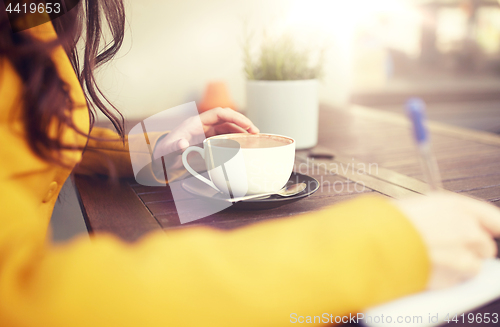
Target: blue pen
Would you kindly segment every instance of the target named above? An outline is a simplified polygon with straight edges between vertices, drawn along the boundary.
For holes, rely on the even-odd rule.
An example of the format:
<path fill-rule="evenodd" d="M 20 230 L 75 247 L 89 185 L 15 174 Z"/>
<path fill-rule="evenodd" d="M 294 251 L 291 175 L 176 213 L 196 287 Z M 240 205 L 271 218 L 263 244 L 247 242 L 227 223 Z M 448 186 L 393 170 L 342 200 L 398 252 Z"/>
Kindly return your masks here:
<path fill-rule="evenodd" d="M 414 136 L 419 154 L 421 166 L 424 174 L 424 177 L 428 184 L 431 190 L 436 191 L 442 188 L 442 184 L 438 166 L 436 160 L 431 151 L 429 133 L 426 125 L 425 108 L 425 104 L 420 98 L 411 98 L 406 103 L 406 109 L 413 126 Z"/>

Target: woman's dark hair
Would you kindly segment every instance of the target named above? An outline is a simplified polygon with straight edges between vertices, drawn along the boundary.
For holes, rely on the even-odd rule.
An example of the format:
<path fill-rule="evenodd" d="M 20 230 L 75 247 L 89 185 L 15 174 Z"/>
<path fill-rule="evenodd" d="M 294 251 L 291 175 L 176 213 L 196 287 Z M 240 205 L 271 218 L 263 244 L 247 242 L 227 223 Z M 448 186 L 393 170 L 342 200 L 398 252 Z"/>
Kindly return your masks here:
<path fill-rule="evenodd" d="M 0 12 L 0 56 L 9 60 L 23 81 L 22 97 L 24 108 L 22 119 L 25 126 L 26 137 L 30 147 L 36 155 L 50 162 L 64 164 L 59 156 L 60 150 L 75 147 L 61 143 L 61 133 L 65 127 L 70 127 L 87 136 L 87 131 L 79 131 L 73 122 L 71 112 L 75 106 L 71 98 L 68 85 L 61 80 L 57 72 L 56 65 L 51 59 L 51 51 L 57 46 L 62 45 L 70 60 L 84 92 L 89 110 L 91 129 L 94 124 L 97 108 L 110 120 L 121 137 L 124 138 L 124 120 L 122 115 L 106 98 L 97 85 L 94 75 L 94 70 L 111 59 L 118 51 L 124 38 L 125 14 L 122 0 L 81 0 L 74 8 L 52 21 L 55 30 L 58 36 L 57 41 L 45 42 L 36 39 L 24 32 L 16 32 L 12 29 L 5 11 Z M 103 45 L 102 40 L 104 20 L 107 24 L 107 28 L 111 35 L 111 41 Z M 82 34 L 84 35 L 85 47 L 82 59 L 80 58 L 76 46 Z M 57 125 L 57 136 L 49 135 L 49 127 L 55 121 Z"/>

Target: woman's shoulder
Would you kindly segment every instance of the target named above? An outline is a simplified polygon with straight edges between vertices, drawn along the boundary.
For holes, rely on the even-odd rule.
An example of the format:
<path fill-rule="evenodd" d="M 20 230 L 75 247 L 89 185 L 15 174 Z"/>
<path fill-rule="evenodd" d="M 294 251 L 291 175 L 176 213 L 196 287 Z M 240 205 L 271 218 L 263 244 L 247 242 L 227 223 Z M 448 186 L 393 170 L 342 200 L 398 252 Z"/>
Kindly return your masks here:
<path fill-rule="evenodd" d="M 17 19 L 13 22 L 14 28 L 22 32 L 19 33 L 28 33 L 34 37 L 42 41 L 48 42 L 57 39 L 57 34 L 54 28 L 49 15 L 45 13 L 40 13 L 36 13 L 23 15 Z"/>

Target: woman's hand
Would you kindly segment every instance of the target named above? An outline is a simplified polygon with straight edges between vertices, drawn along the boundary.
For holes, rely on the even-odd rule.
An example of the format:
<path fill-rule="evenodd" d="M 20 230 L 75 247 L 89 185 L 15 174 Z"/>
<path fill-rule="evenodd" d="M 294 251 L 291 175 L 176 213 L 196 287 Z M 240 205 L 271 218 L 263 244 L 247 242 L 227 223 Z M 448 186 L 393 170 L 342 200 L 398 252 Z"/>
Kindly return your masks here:
<path fill-rule="evenodd" d="M 431 263 L 431 274 L 427 289 L 438 289 L 447 287 L 474 276 L 479 272 L 483 259 L 496 257 L 497 248 L 493 238 L 500 236 L 500 210 L 492 205 L 457 194 L 444 192 L 431 194 L 427 197 L 411 198 L 395 201 L 400 210 L 407 216 L 421 234 L 428 249 Z"/>
<path fill-rule="evenodd" d="M 214 108 L 186 120 L 179 126 L 158 142 L 155 148 L 154 153 L 155 159 L 165 156 L 180 150 L 183 151 L 190 145 L 201 143 L 204 139 L 218 134 L 235 133 L 259 133 L 259 129 L 245 116 L 229 108 Z M 169 167 L 175 166 L 178 163 L 170 162 Z M 172 157 L 170 160 L 174 160 Z"/>

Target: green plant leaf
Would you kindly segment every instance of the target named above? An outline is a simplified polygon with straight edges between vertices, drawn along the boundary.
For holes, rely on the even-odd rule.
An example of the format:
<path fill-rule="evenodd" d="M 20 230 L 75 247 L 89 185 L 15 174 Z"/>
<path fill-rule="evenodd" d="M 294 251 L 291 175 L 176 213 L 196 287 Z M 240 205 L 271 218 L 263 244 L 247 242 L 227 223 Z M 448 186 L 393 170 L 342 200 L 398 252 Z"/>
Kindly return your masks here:
<path fill-rule="evenodd" d="M 254 60 L 252 56 L 251 48 L 252 38 L 247 37 L 244 47 L 244 59 L 246 76 L 248 80 L 292 80 L 315 79 L 319 79 L 323 76 L 324 56 L 324 49 L 321 48 L 317 50 L 317 59 L 313 63 L 314 52 L 306 48 L 299 48 L 291 35 L 284 35 L 276 39 L 271 39 L 264 34 L 264 40 L 260 46 L 260 51 Z"/>

